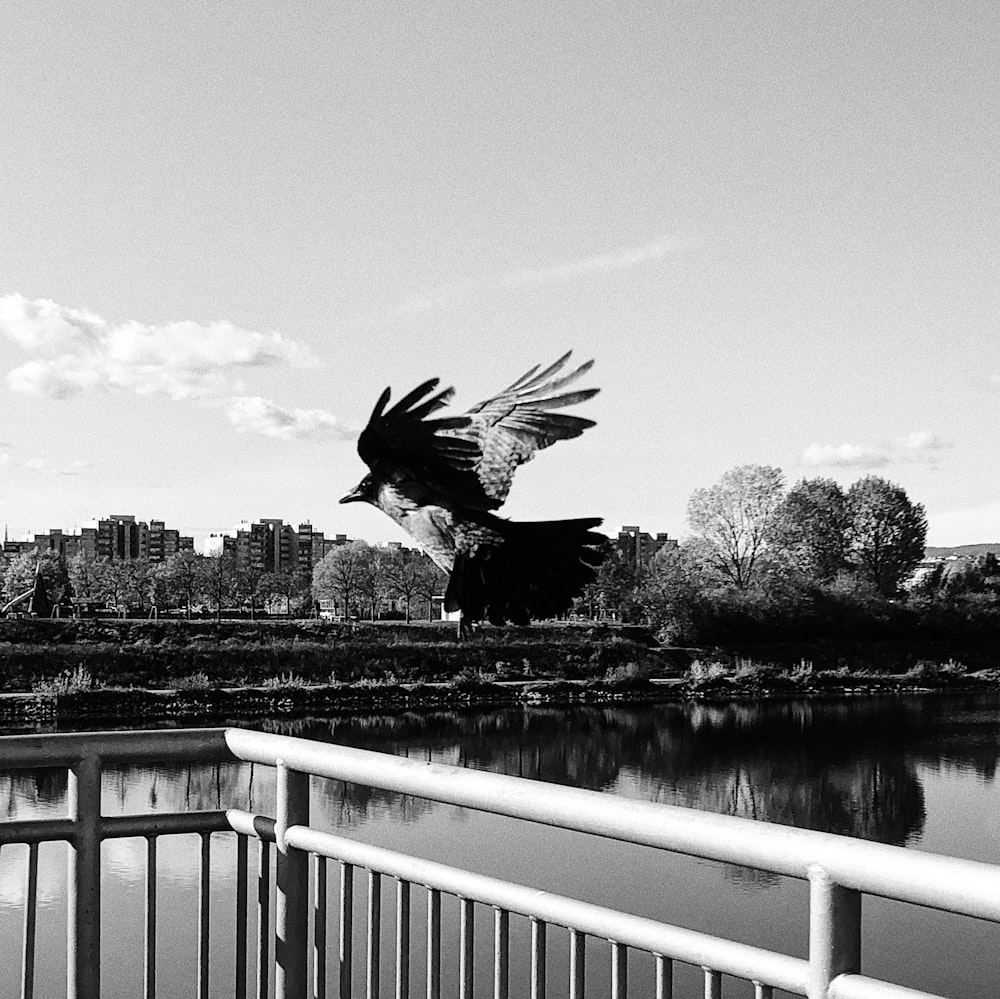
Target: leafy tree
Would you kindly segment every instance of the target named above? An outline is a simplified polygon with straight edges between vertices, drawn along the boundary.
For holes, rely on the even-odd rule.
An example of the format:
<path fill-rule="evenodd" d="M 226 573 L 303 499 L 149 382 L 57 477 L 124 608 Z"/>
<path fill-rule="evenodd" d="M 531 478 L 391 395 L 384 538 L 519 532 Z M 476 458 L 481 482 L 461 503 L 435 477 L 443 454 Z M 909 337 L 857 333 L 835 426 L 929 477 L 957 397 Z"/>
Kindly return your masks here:
<path fill-rule="evenodd" d="M 125 618 L 130 602 L 137 599 L 136 573 L 128 560 L 101 558 L 94 562 L 92 568 L 94 578 L 96 582 L 96 593 L 100 599 L 119 613 L 121 617 Z"/>
<path fill-rule="evenodd" d="M 747 589 L 753 584 L 774 548 L 784 487 L 783 473 L 778 468 L 756 465 L 744 465 L 727 471 L 717 484 L 709 488 L 696 490 L 688 502 L 688 522 L 697 539 L 701 542 L 701 549 L 707 564 L 738 589 Z"/>
<path fill-rule="evenodd" d="M 335 547 L 316 567 L 313 574 L 313 594 L 317 600 L 332 600 L 342 609 L 345 620 L 349 617 L 363 591 L 363 577 L 367 569 L 369 545 L 362 541 L 354 541 L 347 544 Z"/>
<path fill-rule="evenodd" d="M 847 494 L 846 504 L 848 523 L 848 553 L 859 575 L 871 583 L 882 596 L 891 597 L 898 593 L 901 584 L 923 558 L 926 539 L 927 522 L 923 506 L 911 502 L 902 488 L 877 476 L 868 476 L 853 484 Z"/>
<path fill-rule="evenodd" d="M 98 581 L 95 575 L 93 562 L 81 551 L 67 562 L 67 574 L 73 593 L 77 597 L 95 600 L 99 599 L 98 590 Z"/>
<path fill-rule="evenodd" d="M 834 579 L 846 566 L 847 533 L 846 497 L 839 485 L 833 479 L 817 478 L 798 482 L 788 493 L 778 512 L 776 540 L 791 564 L 812 581 L 825 582 Z"/>
<path fill-rule="evenodd" d="M 69 590 L 69 579 L 64 562 L 55 551 L 44 551 L 40 553 L 36 549 L 15 555 L 6 562 L 3 578 L 4 602 L 14 599 L 33 588 L 37 568 L 41 575 L 42 582 L 49 600 L 54 608 L 60 603 Z"/>
<path fill-rule="evenodd" d="M 646 568 L 639 565 L 622 553 L 610 539 L 602 548 L 602 560 L 596 571 L 595 579 L 585 587 L 579 603 L 588 610 L 590 618 L 596 619 L 608 617 L 621 621 L 630 621 L 642 615 L 638 593 L 647 574 Z"/>
<path fill-rule="evenodd" d="M 193 606 L 200 595 L 204 574 L 201 566 L 205 556 L 198 555 L 191 551 L 184 551 L 169 557 L 163 564 L 163 577 L 167 590 L 168 602 L 186 608 L 186 618 L 191 619 Z"/>
<path fill-rule="evenodd" d="M 252 554 L 236 559 L 234 582 L 235 593 L 242 602 L 250 605 L 251 620 L 255 620 L 258 601 L 262 598 L 266 600 L 265 588 L 265 577 L 269 575 L 261 564 Z"/>
<path fill-rule="evenodd" d="M 215 609 L 216 620 L 221 621 L 222 607 L 233 598 L 235 592 L 236 576 L 236 558 L 230 553 L 223 552 L 215 556 L 203 557 L 199 563 L 200 575 L 200 588 Z"/>
<path fill-rule="evenodd" d="M 705 612 L 712 581 L 706 580 L 702 560 L 688 544 L 676 548 L 662 549 L 652 558 L 649 571 L 640 588 L 638 597 L 649 623 L 656 629 L 658 638 L 669 645 L 696 640 L 700 637 L 698 627 Z"/>

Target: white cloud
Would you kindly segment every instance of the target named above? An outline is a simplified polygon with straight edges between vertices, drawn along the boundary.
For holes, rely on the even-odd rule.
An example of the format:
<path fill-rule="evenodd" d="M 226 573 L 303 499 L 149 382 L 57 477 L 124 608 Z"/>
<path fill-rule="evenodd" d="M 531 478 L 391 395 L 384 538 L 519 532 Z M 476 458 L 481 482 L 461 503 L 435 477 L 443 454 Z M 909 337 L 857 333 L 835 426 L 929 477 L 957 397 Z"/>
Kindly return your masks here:
<path fill-rule="evenodd" d="M 867 469 L 883 467 L 889 463 L 890 458 L 884 449 L 851 444 L 834 445 L 813 443 L 806 448 L 802 456 L 802 463 L 808 466 L 815 467 L 823 466 Z"/>
<path fill-rule="evenodd" d="M 680 240 L 663 237 L 645 245 L 537 268 L 522 268 L 496 276 L 449 285 L 415 296 L 392 311 L 391 315 L 404 315 L 431 311 L 448 305 L 456 301 L 482 293 L 510 288 L 545 284 L 570 280 L 588 275 L 627 270 L 646 263 L 660 260 L 686 245 Z"/>
<path fill-rule="evenodd" d="M 227 415 L 232 425 L 240 432 L 252 432 L 263 436 L 282 440 L 305 439 L 347 440 L 356 437 L 355 433 L 341 426 L 334 415 L 322 409 L 287 409 L 267 399 L 257 396 L 242 396 L 229 399 L 226 408 Z"/>
<path fill-rule="evenodd" d="M 925 431 L 911 433 L 897 441 L 897 446 L 905 450 L 916 451 L 937 451 L 944 450 L 954 447 L 952 443 L 930 432 Z"/>
<path fill-rule="evenodd" d="M 41 471 L 45 469 L 47 464 L 45 460 L 41 458 L 33 458 L 25 461 L 23 467 L 30 471 Z"/>
<path fill-rule="evenodd" d="M 10 459 L 10 454 L 6 451 L 0 451 L 0 467 L 4 466 L 9 463 Z"/>
<path fill-rule="evenodd" d="M 46 299 L 29 300 L 19 295 L 0 296 L 0 332 L 31 356 L 27 362 L 8 373 L 8 382 L 12 390 L 29 395 L 63 398 L 89 391 L 123 389 L 146 395 L 164 395 L 173 399 L 221 396 L 241 387 L 233 374 L 241 369 L 273 365 L 313 367 L 319 363 L 307 346 L 274 333 L 261 333 L 243 330 L 224 320 L 206 325 L 185 321 L 150 326 L 132 321 L 113 326 L 93 312 L 68 308 Z"/>

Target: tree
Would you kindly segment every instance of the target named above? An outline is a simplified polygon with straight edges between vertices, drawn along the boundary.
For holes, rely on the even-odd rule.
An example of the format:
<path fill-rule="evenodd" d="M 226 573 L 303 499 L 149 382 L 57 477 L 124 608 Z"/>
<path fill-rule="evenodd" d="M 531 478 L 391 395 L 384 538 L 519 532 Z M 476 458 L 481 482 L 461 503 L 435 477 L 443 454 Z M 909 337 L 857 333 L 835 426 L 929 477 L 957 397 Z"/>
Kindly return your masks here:
<path fill-rule="evenodd" d="M 365 599 L 370 620 L 375 622 L 380 603 L 389 596 L 390 589 L 388 575 L 388 563 L 385 551 L 371 546 L 366 546 L 367 550 L 364 554 L 361 570 L 358 577 L 358 591 Z"/>
<path fill-rule="evenodd" d="M 601 549 L 602 560 L 596 571 L 595 579 L 585 587 L 580 599 L 582 605 L 588 609 L 591 619 L 610 618 L 620 621 L 629 621 L 636 617 L 639 612 L 638 592 L 647 573 L 647 569 L 626 556 L 610 539 Z"/>
<path fill-rule="evenodd" d="M 395 548 L 384 551 L 383 564 L 388 595 L 401 600 L 404 605 L 405 621 L 409 623 L 411 616 L 413 598 L 421 594 L 421 575 L 425 570 L 422 563 L 431 561 L 423 553 L 407 549 Z"/>
<path fill-rule="evenodd" d="M 415 595 L 426 601 L 427 615 L 427 621 L 433 620 L 434 614 L 434 598 L 445 594 L 448 582 L 448 575 L 441 569 L 427 556 L 421 553 L 418 558 L 414 574 L 416 582 Z"/>
<path fill-rule="evenodd" d="M 93 563 L 93 576 L 96 582 L 96 592 L 100 599 L 119 613 L 124 618 L 127 612 L 130 601 L 136 598 L 136 578 L 132 567 L 127 560 L 102 558 Z"/>
<path fill-rule="evenodd" d="M 701 636 L 698 629 L 707 605 L 707 595 L 712 589 L 711 583 L 705 579 L 701 560 L 690 544 L 675 548 L 663 548 L 653 557 L 649 571 L 639 591 L 639 599 L 649 623 L 656 629 L 657 637 L 667 644 L 698 640 Z"/>
<path fill-rule="evenodd" d="M 168 558 L 163 564 L 169 602 L 185 607 L 187 619 L 191 619 L 193 605 L 200 595 L 204 574 L 201 565 L 205 557 L 196 554 L 192 551 L 184 551 Z"/>
<path fill-rule="evenodd" d="M 3 579 L 4 603 L 32 590 L 37 570 L 40 574 L 50 605 L 57 607 L 69 590 L 69 580 L 64 562 L 55 551 L 44 551 L 39 554 L 38 549 L 16 555 L 5 563 Z"/>
<path fill-rule="evenodd" d="M 776 528 L 776 541 L 792 565 L 808 578 L 820 582 L 828 582 L 846 567 L 847 533 L 846 497 L 838 484 L 833 479 L 817 478 L 798 482 L 789 492 L 779 510 Z"/>
<path fill-rule="evenodd" d="M 892 597 L 898 594 L 901 584 L 912 572 L 924 556 L 927 525 L 924 507 L 911 502 L 902 488 L 877 476 L 867 476 L 852 485 L 846 497 L 848 554 L 860 577 L 871 583 L 882 596 Z"/>
<path fill-rule="evenodd" d="M 356 605 L 364 583 L 363 577 L 367 570 L 370 546 L 361 540 L 335 547 L 316 567 L 313 577 L 313 593 L 316 600 L 333 600 L 341 610 L 345 620 L 349 618 Z"/>
<path fill-rule="evenodd" d="M 745 465 L 727 471 L 715 486 L 693 492 L 688 504 L 688 520 L 690 527 L 702 544 L 702 551 L 709 565 L 720 573 L 724 579 L 739 589 L 749 589 L 774 548 L 779 511 L 783 500 L 784 478 L 780 470 L 771 466 Z"/>
<path fill-rule="evenodd" d="M 247 557 L 237 558 L 235 576 L 235 592 L 242 601 L 250 604 L 251 620 L 255 620 L 258 599 L 263 596 L 265 600 L 264 585 L 267 574 L 263 565 L 250 553 Z"/>
<path fill-rule="evenodd" d="M 221 621 L 222 607 L 233 598 L 235 587 L 236 567 L 234 555 L 224 552 L 215 556 L 203 557 L 199 564 L 200 572 L 200 588 L 214 607 L 217 621 Z"/>

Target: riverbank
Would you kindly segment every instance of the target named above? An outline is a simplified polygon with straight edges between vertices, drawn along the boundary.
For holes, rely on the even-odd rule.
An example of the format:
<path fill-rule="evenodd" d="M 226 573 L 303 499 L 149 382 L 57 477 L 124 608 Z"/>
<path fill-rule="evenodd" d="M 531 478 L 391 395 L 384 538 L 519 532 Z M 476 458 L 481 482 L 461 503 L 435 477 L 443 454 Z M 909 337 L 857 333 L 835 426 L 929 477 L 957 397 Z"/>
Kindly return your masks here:
<path fill-rule="evenodd" d="M 774 668 L 744 666 L 729 672 L 721 662 L 704 667 L 697 663 L 682 677 L 652 677 L 639 667 L 611 670 L 603 678 L 579 680 L 496 681 L 470 672 L 447 682 L 411 684 L 362 680 L 345 684 L 312 684 L 292 676 L 275 678 L 261 686 L 223 687 L 202 686 L 167 689 L 85 687 L 90 678 L 70 674 L 49 687 L 29 693 L 0 694 L 0 725 L 7 728 L 72 726 L 81 724 L 120 727 L 122 723 L 233 724 L 260 718 L 296 718 L 542 704 L 551 705 L 650 704 L 691 701 L 721 702 L 737 700 L 824 699 L 877 695 L 1000 690 L 1000 669 L 971 672 L 925 664 L 904 674 L 852 673 L 846 670 L 818 671 L 802 668 L 790 672 Z"/>
<path fill-rule="evenodd" d="M 735 648 L 663 648 L 642 628 L 553 622 L 528 628 L 483 629 L 472 641 L 458 644 L 452 624 L 336 623 L 313 621 L 141 621 L 104 619 L 78 621 L 0 620 L 0 723 L 7 726 L 131 720 L 217 723 L 226 720 L 347 712 L 423 710 L 450 706 L 767 697 L 817 697 L 943 689 L 992 689 L 1000 687 L 1000 650 L 987 641 L 913 647 L 901 642 L 776 643 Z"/>

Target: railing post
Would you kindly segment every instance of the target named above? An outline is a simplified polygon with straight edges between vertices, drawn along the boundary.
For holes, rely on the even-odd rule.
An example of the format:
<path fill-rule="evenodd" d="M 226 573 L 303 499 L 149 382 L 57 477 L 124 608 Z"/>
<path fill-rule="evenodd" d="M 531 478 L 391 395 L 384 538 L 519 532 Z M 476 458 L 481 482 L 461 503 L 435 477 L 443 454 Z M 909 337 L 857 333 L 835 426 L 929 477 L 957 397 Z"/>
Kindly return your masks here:
<path fill-rule="evenodd" d="M 810 966 L 808 992 L 809 999 L 827 999 L 830 984 L 838 975 L 860 971 L 861 947 L 861 896 L 859 892 L 836 884 L 819 864 L 809 868 L 810 896 L 809 959 Z"/>
<path fill-rule="evenodd" d="M 101 950 L 101 874 L 100 851 L 101 767 L 98 756 L 87 756 L 70 768 L 68 778 L 68 814 L 74 825 L 73 837 L 69 844 L 70 855 L 67 876 L 67 999 L 90 999 L 100 996 L 101 984 L 100 954 Z"/>
<path fill-rule="evenodd" d="M 309 825 L 309 775 L 288 769 L 282 760 L 276 762 L 277 776 L 277 800 L 275 830 L 277 862 L 276 872 L 275 977 L 275 999 L 307 999 L 309 873 L 308 853 L 289 847 L 285 839 L 287 829 L 296 825 Z"/>

